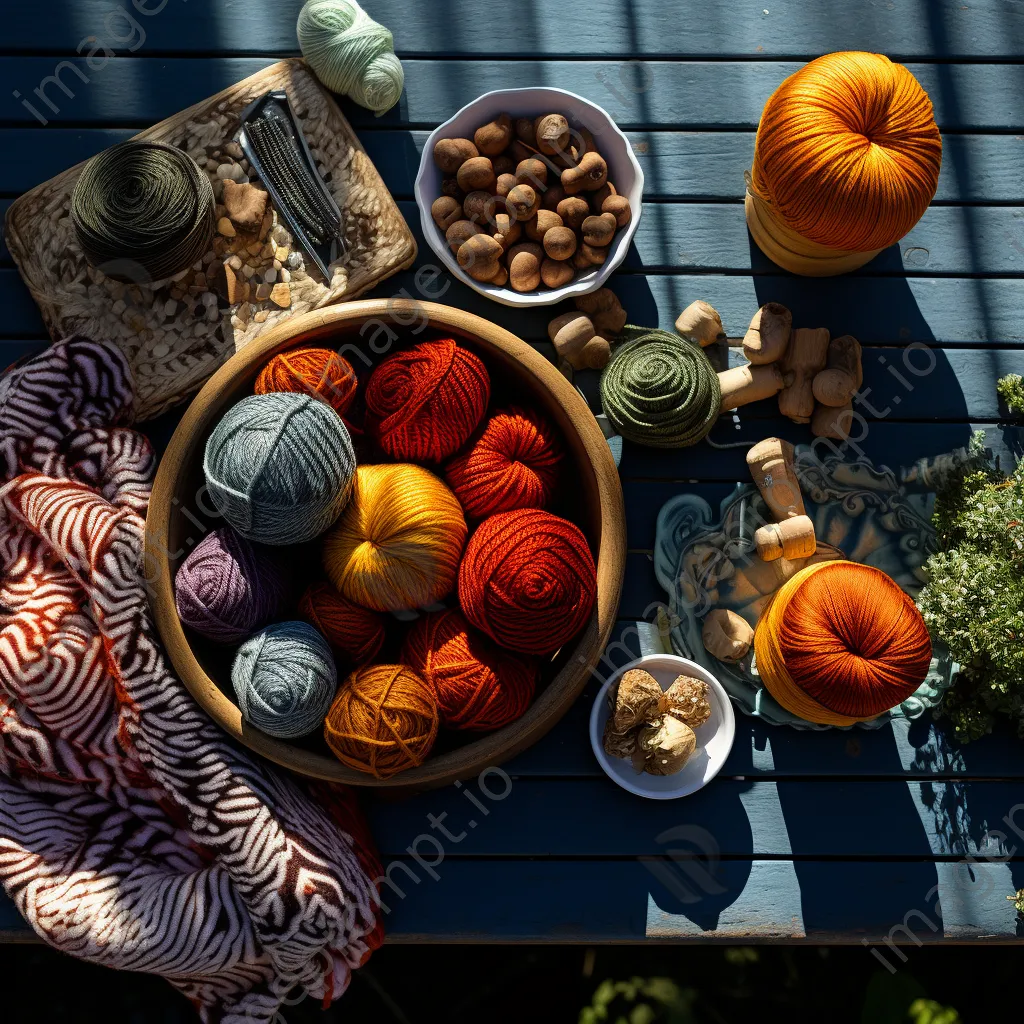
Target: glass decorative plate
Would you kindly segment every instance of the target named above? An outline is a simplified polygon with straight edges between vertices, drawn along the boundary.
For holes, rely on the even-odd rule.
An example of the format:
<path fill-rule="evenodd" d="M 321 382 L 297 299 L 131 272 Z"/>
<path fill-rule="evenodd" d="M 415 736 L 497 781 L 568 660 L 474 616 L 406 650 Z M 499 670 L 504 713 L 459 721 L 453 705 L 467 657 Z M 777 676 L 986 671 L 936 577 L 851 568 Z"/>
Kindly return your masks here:
<path fill-rule="evenodd" d="M 740 484 L 721 504 L 717 519 L 710 505 L 698 496 L 683 494 L 666 502 L 658 515 L 654 556 L 655 574 L 668 596 L 667 631 L 673 652 L 703 665 L 718 678 L 741 711 L 772 724 L 818 730 L 830 727 L 806 722 L 779 706 L 758 678 L 753 649 L 736 665 L 719 661 L 704 648 L 701 637 L 703 618 L 714 608 L 732 609 L 754 626 L 767 599 L 788 577 L 815 560 L 844 558 L 876 567 L 889 575 L 914 598 L 924 584 L 923 564 L 936 547 L 931 518 L 938 481 L 969 458 L 964 450 L 920 462 L 898 473 L 862 458 L 847 462 L 834 455 L 821 460 L 808 445 L 796 447 L 796 470 L 801 484 L 807 513 L 813 521 L 819 548 L 811 558 L 763 562 L 756 554 L 752 537 L 758 526 L 772 518 L 754 483 Z M 895 717 L 916 718 L 938 704 L 958 670 L 946 651 L 935 643 L 929 673 L 919 689 L 899 706 L 860 726 L 873 730 Z"/>

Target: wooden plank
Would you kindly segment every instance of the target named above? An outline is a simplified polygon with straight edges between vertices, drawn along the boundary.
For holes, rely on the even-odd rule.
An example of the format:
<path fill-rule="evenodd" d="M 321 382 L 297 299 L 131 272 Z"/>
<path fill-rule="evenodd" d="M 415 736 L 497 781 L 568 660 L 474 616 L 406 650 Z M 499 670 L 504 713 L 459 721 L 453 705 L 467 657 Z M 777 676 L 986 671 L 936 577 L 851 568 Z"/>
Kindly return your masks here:
<path fill-rule="evenodd" d="M 680 802 L 639 799 L 604 777 L 589 779 L 519 778 L 500 769 L 485 770 L 479 780 L 426 793 L 398 803 L 378 800 L 368 804 L 371 828 L 380 852 L 386 857 L 401 856 L 423 831 L 444 835 L 430 825 L 432 815 L 454 836 L 451 852 L 461 857 L 654 857 L 663 851 L 662 833 L 683 822 L 712 835 L 722 857 L 868 858 L 1005 857 L 1024 861 L 1024 807 L 1019 782 L 914 780 L 856 781 L 837 779 L 749 780 L 720 778 Z M 498 794 L 501 800 L 485 799 L 487 792 Z M 470 801 L 475 796 L 485 810 Z"/>
<path fill-rule="evenodd" d="M 865 778 L 1018 779 L 1024 776 L 1024 747 L 1009 725 L 1000 725 L 994 733 L 968 745 L 957 741 L 947 720 L 935 720 L 929 715 L 915 721 L 900 720 L 877 729 L 807 731 L 769 726 L 737 711 L 736 739 L 721 775 L 752 778 Z M 641 655 L 636 622 L 621 620 L 585 691 L 545 739 L 502 767 L 517 778 L 543 777 L 602 778 L 602 772 L 593 755 L 589 739 L 589 716 L 600 685 L 613 671 Z M 653 622 L 653 605 L 648 605 L 646 619 Z"/>
<path fill-rule="evenodd" d="M 606 61 L 412 60 L 405 62 L 405 91 L 399 104 L 380 118 L 346 100 L 343 108 L 354 126 L 434 126 L 454 114 L 459 108 L 488 90 L 507 88 L 511 82 L 540 82 L 574 91 L 603 106 L 622 128 L 756 128 L 765 100 L 783 79 L 800 67 L 800 62 L 648 62 L 628 65 L 624 84 L 610 80 Z M 105 122 L 109 126 L 152 122 L 167 117 L 272 63 L 268 58 L 120 58 L 95 71 L 80 57 L 59 68 L 53 57 L 10 57 L 0 65 L 0 92 L 19 93 L 21 98 L 7 104 L 5 118 L 12 124 Z M 1024 127 L 1024 65 L 984 64 L 909 64 L 932 99 L 937 122 L 944 131 L 1013 130 Z"/>
<path fill-rule="evenodd" d="M 752 8 L 741 13 L 728 7 L 704 6 L 699 16 L 682 19 L 678 7 L 655 0 L 591 0 L 586 9 L 587 32 L 566 32 L 564 4 L 557 0 L 534 0 L 507 40 L 477 27 L 498 24 L 509 12 L 499 0 L 462 0 L 452 17 L 439 17 L 434 7 L 411 5 L 400 0 L 368 0 L 366 10 L 392 30 L 400 55 L 433 56 L 452 53 L 490 55 L 602 55 L 611 57 L 739 55 L 757 58 L 768 56 L 812 56 L 841 48 L 887 52 L 891 57 L 1014 57 L 1020 53 L 1024 17 L 1014 0 L 910 0 L 885 6 L 833 5 L 826 9 L 800 0 L 776 0 L 766 8 Z M 207 0 L 198 32 L 196 13 L 182 0 L 135 0 L 121 5 L 137 27 L 106 0 L 74 0 L 47 22 L 46 36 L 41 37 L 37 10 L 26 5 L 8 12 L 1 53 L 38 52 L 42 45 L 57 52 L 74 52 L 84 37 L 93 35 L 117 53 L 291 53 L 296 51 L 295 18 L 303 0 L 285 0 L 260 6 L 259 17 L 253 17 L 249 6 L 226 0 Z"/>
<path fill-rule="evenodd" d="M 964 207 L 931 207 L 920 221 L 900 242 L 881 253 L 852 276 L 947 274 L 954 275 L 1011 275 L 1024 273 L 1024 206 Z M 665 273 L 693 273 L 749 270 L 756 274 L 775 275 L 782 271 L 751 242 L 741 202 L 729 203 L 644 203 L 637 232 L 620 272 Z M 412 227 L 422 251 L 426 251 L 417 205 L 409 199 L 398 202 L 404 218 Z"/>
<path fill-rule="evenodd" d="M 645 172 L 645 198 L 658 200 L 679 199 L 696 200 L 743 199 L 744 190 L 743 172 L 752 165 L 754 138 L 753 132 L 699 132 L 651 131 L 627 133 Z M 1024 136 L 955 134 L 943 138 L 944 159 L 935 202 L 1024 203 L 1024 180 L 1018 170 L 1024 158 Z M 15 155 L 0 165 L 0 193 L 15 196 L 140 130 L 135 128 L 8 128 L 0 129 L 0 151 Z M 411 199 L 422 147 L 429 133 L 421 130 L 382 129 L 369 125 L 361 128 L 360 138 L 393 195 Z"/>
<path fill-rule="evenodd" d="M 792 308 L 798 324 L 828 327 L 834 333 L 852 333 L 866 346 L 918 343 L 961 346 L 989 345 L 1007 347 L 1024 343 L 1024 283 L 1023 279 L 848 277 L 809 280 L 786 275 L 643 275 L 622 273 L 614 276 L 608 284 L 621 298 L 632 322 L 672 330 L 677 314 L 696 298 L 706 299 L 718 309 L 731 335 L 741 336 L 753 312 L 765 301 L 779 301 Z M 366 297 L 406 296 L 454 305 L 497 323 L 522 337 L 541 339 L 558 307 L 533 307 L 521 310 L 500 306 L 446 275 L 426 280 L 411 269 L 388 280 Z M 0 270 L 0 303 L 6 311 L 0 337 L 19 338 L 43 337 L 45 333 L 36 308 L 14 269 Z M 421 252 L 419 266 L 437 266 L 430 251 Z"/>
<path fill-rule="evenodd" d="M 942 940 L 1019 942 L 1014 910 L 1005 897 L 1014 887 L 1008 864 L 936 864 L 926 861 L 714 861 L 692 864 L 668 860 L 482 860 L 448 857 L 427 873 L 426 866 L 437 859 L 427 842 L 421 846 L 422 864 L 411 860 L 389 863 L 391 884 L 383 885 L 384 921 L 391 942 L 732 942 L 789 941 L 813 943 L 934 943 Z M 914 956 L 911 948 L 901 957 L 886 944 L 879 951 L 895 969 Z M 686 844 L 666 837 L 666 847 Z"/>
<path fill-rule="evenodd" d="M 753 132 L 714 132 L 644 131 L 626 133 L 645 173 L 645 199 L 742 199 L 744 195 L 744 172 L 751 167 L 754 149 Z M 939 203 L 960 202 L 1024 203 L 1024 183 L 1018 169 L 1024 157 L 1024 136 L 956 134 L 943 136 L 943 161 L 935 201 Z M 370 125 L 361 130 L 360 137 L 393 194 L 403 198 L 411 196 L 423 145 L 429 132 L 412 130 L 373 130 Z"/>

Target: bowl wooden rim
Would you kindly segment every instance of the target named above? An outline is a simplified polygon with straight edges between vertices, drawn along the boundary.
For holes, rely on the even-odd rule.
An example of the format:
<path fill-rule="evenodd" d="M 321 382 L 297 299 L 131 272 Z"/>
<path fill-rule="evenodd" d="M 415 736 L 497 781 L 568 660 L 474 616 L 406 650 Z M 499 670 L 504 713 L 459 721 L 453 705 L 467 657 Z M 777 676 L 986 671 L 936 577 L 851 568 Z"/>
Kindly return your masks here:
<path fill-rule="evenodd" d="M 442 304 L 400 299 L 360 300 L 297 316 L 271 330 L 234 355 L 208 380 L 180 421 L 158 467 L 146 522 L 145 563 L 155 624 L 175 670 L 195 699 L 222 728 L 250 749 L 287 768 L 311 777 L 359 786 L 417 788 L 443 785 L 501 763 L 535 743 L 561 718 L 581 692 L 607 645 L 616 617 L 625 568 L 626 543 L 624 503 L 618 473 L 605 438 L 582 398 L 556 368 L 520 338 L 480 317 Z M 597 554 L 598 590 L 595 611 L 563 668 L 555 675 L 520 720 L 435 758 L 383 781 L 343 765 L 334 758 L 277 740 L 245 724 L 238 708 L 209 677 L 194 656 L 175 609 L 168 539 L 176 489 L 197 437 L 204 437 L 221 411 L 222 395 L 242 376 L 318 328 L 347 327 L 371 320 L 419 323 L 426 317 L 432 327 L 474 337 L 484 348 L 520 363 L 551 393 L 583 448 L 599 501 L 600 535 Z"/>

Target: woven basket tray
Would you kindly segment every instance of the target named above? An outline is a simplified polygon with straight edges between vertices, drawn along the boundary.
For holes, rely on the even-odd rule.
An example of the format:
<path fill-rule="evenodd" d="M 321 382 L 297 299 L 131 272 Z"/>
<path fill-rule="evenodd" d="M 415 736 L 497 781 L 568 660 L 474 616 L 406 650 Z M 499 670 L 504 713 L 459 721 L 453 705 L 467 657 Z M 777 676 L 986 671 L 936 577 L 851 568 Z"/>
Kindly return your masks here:
<path fill-rule="evenodd" d="M 226 359 L 289 316 L 356 297 L 415 261 L 416 241 L 377 172 L 339 108 L 301 60 L 284 60 L 135 136 L 184 148 L 211 176 L 219 202 L 222 188 L 217 167 L 235 164 L 247 169 L 232 141 L 239 126 L 239 114 L 251 101 L 270 90 L 286 90 L 314 157 L 341 210 L 348 252 L 331 266 L 330 283 L 296 263 L 287 226 L 274 210 L 257 231 L 228 238 L 218 235 L 202 263 L 172 281 L 155 286 L 121 284 L 88 267 L 78 245 L 69 216 L 70 197 L 83 164 L 70 169 L 20 197 L 7 212 L 7 245 L 41 312 L 49 333 L 55 340 L 76 333 L 115 342 L 125 352 L 136 378 L 136 417 L 149 420 L 194 392 Z M 234 255 L 253 270 L 250 300 L 229 305 L 216 288 L 217 268 Z M 275 261 L 291 278 L 275 297 L 256 297 L 256 287 Z"/>

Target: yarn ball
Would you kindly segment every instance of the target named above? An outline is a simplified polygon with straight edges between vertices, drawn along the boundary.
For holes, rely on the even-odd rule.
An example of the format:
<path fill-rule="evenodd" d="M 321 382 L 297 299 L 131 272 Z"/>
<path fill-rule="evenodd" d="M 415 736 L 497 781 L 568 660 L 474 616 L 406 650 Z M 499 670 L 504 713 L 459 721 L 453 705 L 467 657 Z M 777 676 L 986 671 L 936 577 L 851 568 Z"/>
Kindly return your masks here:
<path fill-rule="evenodd" d="M 596 598 L 596 567 L 584 534 L 573 523 L 539 509 L 520 509 L 486 518 L 470 539 L 459 570 L 458 587 L 459 602 L 468 621 L 507 649 L 540 655 L 552 654 L 579 632 L 590 618 Z"/>
<path fill-rule="evenodd" d="M 345 680 L 327 714 L 324 724 L 324 737 L 331 750 L 343 764 L 383 779 L 423 763 L 435 742 L 439 725 L 437 701 L 431 687 L 410 668 L 404 665 L 376 664 L 357 670 Z"/>
<path fill-rule="evenodd" d="M 350 499 L 355 471 L 355 458 L 349 433 L 339 415 L 328 404 L 307 395 L 284 392 L 247 397 L 229 409 L 211 434 L 205 448 L 204 471 L 212 502 L 234 529 L 248 539 L 273 546 L 306 542 L 326 530 L 337 518 Z"/>
<path fill-rule="evenodd" d="M 349 96 L 357 103 L 381 115 L 398 102 L 404 86 L 403 66 L 395 55 L 392 33 L 373 19 L 353 0 L 309 0 L 298 15 L 297 32 L 301 51 L 319 80 L 331 91 Z"/>
<path fill-rule="evenodd" d="M 718 375 L 700 346 L 663 331 L 627 327 L 623 330 L 628 340 L 617 349 L 602 374 L 600 388 L 603 410 L 618 433 L 635 443 L 658 448 L 677 448 L 691 446 L 704 439 L 712 428 L 720 412 L 721 392 Z"/>
<path fill-rule="evenodd" d="M 562 445 L 554 428 L 539 414 L 532 410 L 514 407 L 490 417 L 480 438 L 463 454 L 455 457 L 446 467 L 446 478 L 466 512 L 474 518 L 481 519 L 496 513 L 526 507 L 541 508 L 549 502 L 558 478 L 558 468 L 563 456 Z"/>
<path fill-rule="evenodd" d="M 347 601 L 329 583 L 317 582 L 307 588 L 299 604 L 298 612 L 301 617 L 320 631 L 329 643 L 339 665 L 353 667 L 371 661 L 379 652 L 385 639 L 385 626 L 381 617 L 376 613 Z"/>
<path fill-rule="evenodd" d="M 770 693 L 783 707 L 810 722 L 842 726 L 872 719 L 910 697 L 925 679 L 931 660 L 931 643 L 925 623 L 913 600 L 887 575 L 874 567 L 846 561 L 828 561 L 811 564 L 794 575 L 775 593 L 759 619 L 754 638 L 757 669 Z"/>
<path fill-rule="evenodd" d="M 256 394 L 279 392 L 295 392 L 322 398 L 343 417 L 354 401 L 358 384 L 355 372 L 350 363 L 336 352 L 326 348 L 306 347 L 289 350 L 279 354 L 269 361 L 257 378 L 253 388 Z"/>
<path fill-rule="evenodd" d="M 536 688 L 539 667 L 535 661 L 497 648 L 489 639 L 472 629 L 461 612 L 448 609 L 428 614 L 417 620 L 407 637 L 402 650 L 402 661 L 414 669 L 435 690 L 442 724 L 449 728 L 482 731 L 497 729 L 519 718 L 528 708 Z"/>
<path fill-rule="evenodd" d="M 750 190 L 762 198 L 783 223 L 805 239 L 833 249 L 874 252 L 897 242 L 921 217 L 936 192 L 943 148 L 929 97 L 908 69 L 880 54 L 841 51 L 815 59 L 786 79 L 767 100 L 757 132 Z"/>
<path fill-rule="evenodd" d="M 462 508 L 447 486 L 426 469 L 408 463 L 359 466 L 352 500 L 334 528 L 323 538 L 322 559 L 326 574 L 341 594 L 354 603 L 378 611 L 395 611 L 420 607 L 442 600 L 453 588 L 468 530 Z"/>
<path fill-rule="evenodd" d="M 268 735 L 283 739 L 291 739 L 306 735 L 320 726 L 331 705 L 337 686 L 336 668 L 327 643 L 317 630 L 305 622 L 289 621 L 270 625 L 245 642 L 238 650 L 231 668 L 231 681 L 243 718 Z"/>
<path fill-rule="evenodd" d="M 371 374 L 366 389 L 367 429 L 388 456 L 403 460 L 441 462 L 459 450 L 474 432 L 484 416 L 490 398 L 490 380 L 485 366 L 477 356 L 449 338 L 419 343 L 384 360 Z"/>
<path fill-rule="evenodd" d="M 240 642 L 278 616 L 284 602 L 287 588 L 280 566 L 270 552 L 254 545 L 229 528 L 223 527 L 213 531 L 203 538 L 182 563 L 175 576 L 175 604 L 181 622 L 210 640 L 228 644 Z"/>

